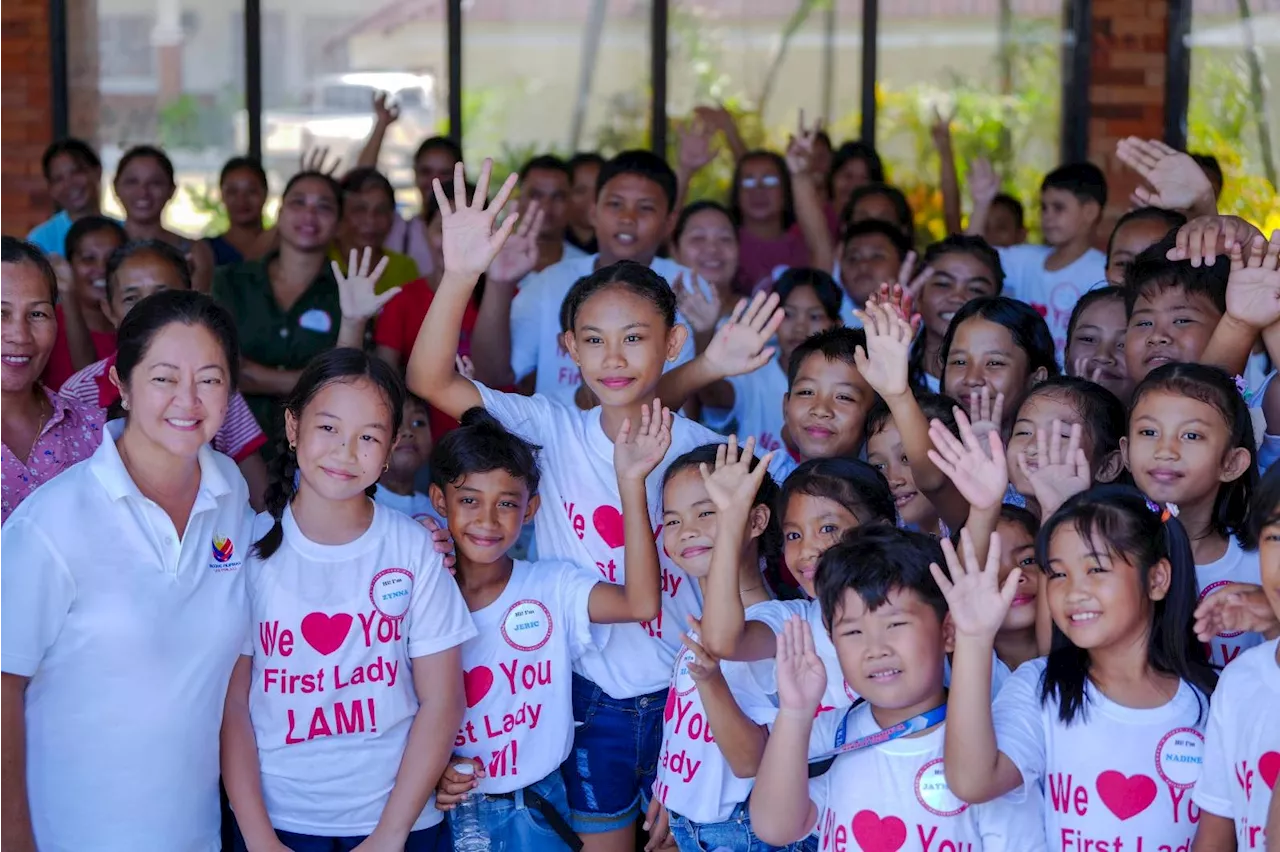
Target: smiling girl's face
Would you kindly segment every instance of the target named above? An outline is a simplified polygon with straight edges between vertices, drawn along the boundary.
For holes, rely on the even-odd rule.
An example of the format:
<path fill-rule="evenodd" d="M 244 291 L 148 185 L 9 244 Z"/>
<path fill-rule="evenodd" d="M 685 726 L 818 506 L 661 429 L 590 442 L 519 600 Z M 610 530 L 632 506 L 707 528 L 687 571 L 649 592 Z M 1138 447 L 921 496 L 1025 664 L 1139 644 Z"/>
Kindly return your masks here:
<path fill-rule="evenodd" d="M 788 499 L 783 520 L 784 555 L 786 563 L 808 597 L 815 597 L 816 572 L 820 558 L 825 551 L 838 542 L 845 532 L 860 525 L 858 518 L 843 505 L 829 498 L 794 492 Z"/>

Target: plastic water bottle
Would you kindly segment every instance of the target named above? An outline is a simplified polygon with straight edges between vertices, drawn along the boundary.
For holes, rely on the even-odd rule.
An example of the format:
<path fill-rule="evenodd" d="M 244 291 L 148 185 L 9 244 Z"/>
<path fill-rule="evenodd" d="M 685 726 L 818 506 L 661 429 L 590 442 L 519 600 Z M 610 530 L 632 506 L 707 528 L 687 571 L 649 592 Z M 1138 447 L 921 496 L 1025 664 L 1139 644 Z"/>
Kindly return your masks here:
<path fill-rule="evenodd" d="M 455 807 L 450 815 L 451 830 L 454 852 L 490 852 L 491 848 L 488 835 L 483 829 L 480 818 L 480 804 L 475 795 L 475 791 L 470 791 Z M 464 776 L 475 776 L 475 766 L 469 761 L 464 763 L 458 763 L 453 766 L 454 771 Z"/>

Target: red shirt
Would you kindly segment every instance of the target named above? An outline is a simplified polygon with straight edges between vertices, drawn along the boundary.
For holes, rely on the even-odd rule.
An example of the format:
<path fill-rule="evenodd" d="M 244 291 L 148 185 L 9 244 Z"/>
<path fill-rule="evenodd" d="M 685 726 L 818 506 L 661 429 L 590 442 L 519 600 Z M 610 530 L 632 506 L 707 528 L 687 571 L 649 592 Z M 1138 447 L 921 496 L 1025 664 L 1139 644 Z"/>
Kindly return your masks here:
<path fill-rule="evenodd" d="M 434 291 L 425 279 L 417 279 L 403 286 L 402 290 L 385 306 L 377 318 L 374 331 L 375 345 L 392 349 L 399 353 L 402 367 L 407 365 L 414 343 L 434 297 Z M 471 337 L 478 315 L 478 309 L 473 300 L 467 304 L 462 321 L 457 354 L 469 357 L 471 352 Z M 430 407 L 429 418 L 433 439 L 438 440 L 443 434 L 457 427 L 457 421 Z"/>
<path fill-rule="evenodd" d="M 41 378 L 47 387 L 56 390 L 76 372 L 71 356 L 65 332 L 65 319 L 62 306 L 55 306 L 57 325 L 57 333 L 53 349 Z M 90 332 L 97 359 L 106 358 L 116 351 L 116 331 L 112 330 L 107 332 Z"/>

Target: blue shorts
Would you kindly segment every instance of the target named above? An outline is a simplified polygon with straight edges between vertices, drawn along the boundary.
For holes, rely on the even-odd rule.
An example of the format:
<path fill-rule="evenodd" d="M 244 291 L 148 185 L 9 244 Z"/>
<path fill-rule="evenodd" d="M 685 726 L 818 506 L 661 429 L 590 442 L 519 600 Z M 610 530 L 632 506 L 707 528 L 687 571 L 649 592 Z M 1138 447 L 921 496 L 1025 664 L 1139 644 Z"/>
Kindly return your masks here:
<path fill-rule="evenodd" d="M 560 832 L 571 832 L 565 787 L 561 772 L 557 770 L 541 780 L 508 794 L 488 795 L 471 793 L 479 802 L 479 822 L 493 849 L 563 851 L 571 848 Z M 557 816 L 549 818 L 545 811 L 552 808 Z M 452 828 L 455 811 L 447 814 Z"/>
<path fill-rule="evenodd" d="M 660 754 L 667 690 L 627 699 L 614 699 L 592 682 L 574 673 L 572 686 L 574 719 L 576 723 L 573 751 L 562 767 L 574 829 L 581 834 L 605 833 L 634 824 L 639 817 L 642 798 L 650 795 Z"/>
<path fill-rule="evenodd" d="M 737 806 L 728 819 L 720 823 L 698 824 L 672 811 L 668 811 L 670 832 L 680 852 L 708 852 L 722 849 L 731 852 L 812 852 L 816 847 L 817 838 L 812 835 L 802 840 L 784 847 L 773 846 L 759 839 L 751 829 L 747 802 L 743 802 Z"/>
<path fill-rule="evenodd" d="M 349 852 L 365 840 L 365 836 L 340 837 L 314 836 L 295 833 L 276 829 L 276 834 L 281 843 L 294 852 Z M 404 848 L 406 852 L 450 852 L 451 846 L 445 823 L 440 823 L 430 828 L 411 832 L 408 837 Z M 247 852 L 247 847 L 237 824 L 234 830 L 234 852 Z"/>

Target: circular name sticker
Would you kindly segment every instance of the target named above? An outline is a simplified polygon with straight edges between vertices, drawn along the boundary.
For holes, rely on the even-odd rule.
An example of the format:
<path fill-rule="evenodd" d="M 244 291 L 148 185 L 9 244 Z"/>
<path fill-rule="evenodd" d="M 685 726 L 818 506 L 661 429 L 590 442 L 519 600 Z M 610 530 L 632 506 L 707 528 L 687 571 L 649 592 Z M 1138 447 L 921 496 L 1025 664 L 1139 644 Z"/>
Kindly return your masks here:
<path fill-rule="evenodd" d="M 1194 786 L 1201 772 L 1204 748 L 1204 736 L 1197 730 L 1185 727 L 1172 730 L 1161 739 L 1156 749 L 1156 770 L 1163 780 L 1173 787 L 1184 789 Z"/>
<path fill-rule="evenodd" d="M 402 618 L 409 608 L 413 583 L 413 574 L 405 568 L 388 568 L 376 574 L 371 584 L 369 595 L 374 608 L 386 618 L 394 620 Z"/>
<path fill-rule="evenodd" d="M 544 646 L 549 639 L 552 631 L 552 620 L 549 611 L 541 602 L 534 600 L 522 600 L 512 605 L 504 617 L 501 630 L 504 640 L 515 649 L 522 651 L 534 651 Z"/>
<path fill-rule="evenodd" d="M 677 695 L 682 696 L 688 695 L 696 689 L 696 685 L 689 670 L 689 665 L 694 662 L 694 656 L 692 651 L 686 648 L 677 659 L 673 687 Z"/>
<path fill-rule="evenodd" d="M 1221 580 L 1210 584 L 1204 588 L 1199 597 L 1199 602 L 1203 602 L 1206 598 L 1220 588 L 1229 585 L 1231 581 Z M 1228 632 L 1216 634 L 1221 638 L 1230 638 L 1242 635 L 1242 631 Z"/>
<path fill-rule="evenodd" d="M 935 758 L 922 766 L 915 778 L 915 791 L 918 802 L 932 814 L 942 817 L 951 817 L 962 813 L 968 806 L 951 792 L 945 778 L 943 759 Z"/>

